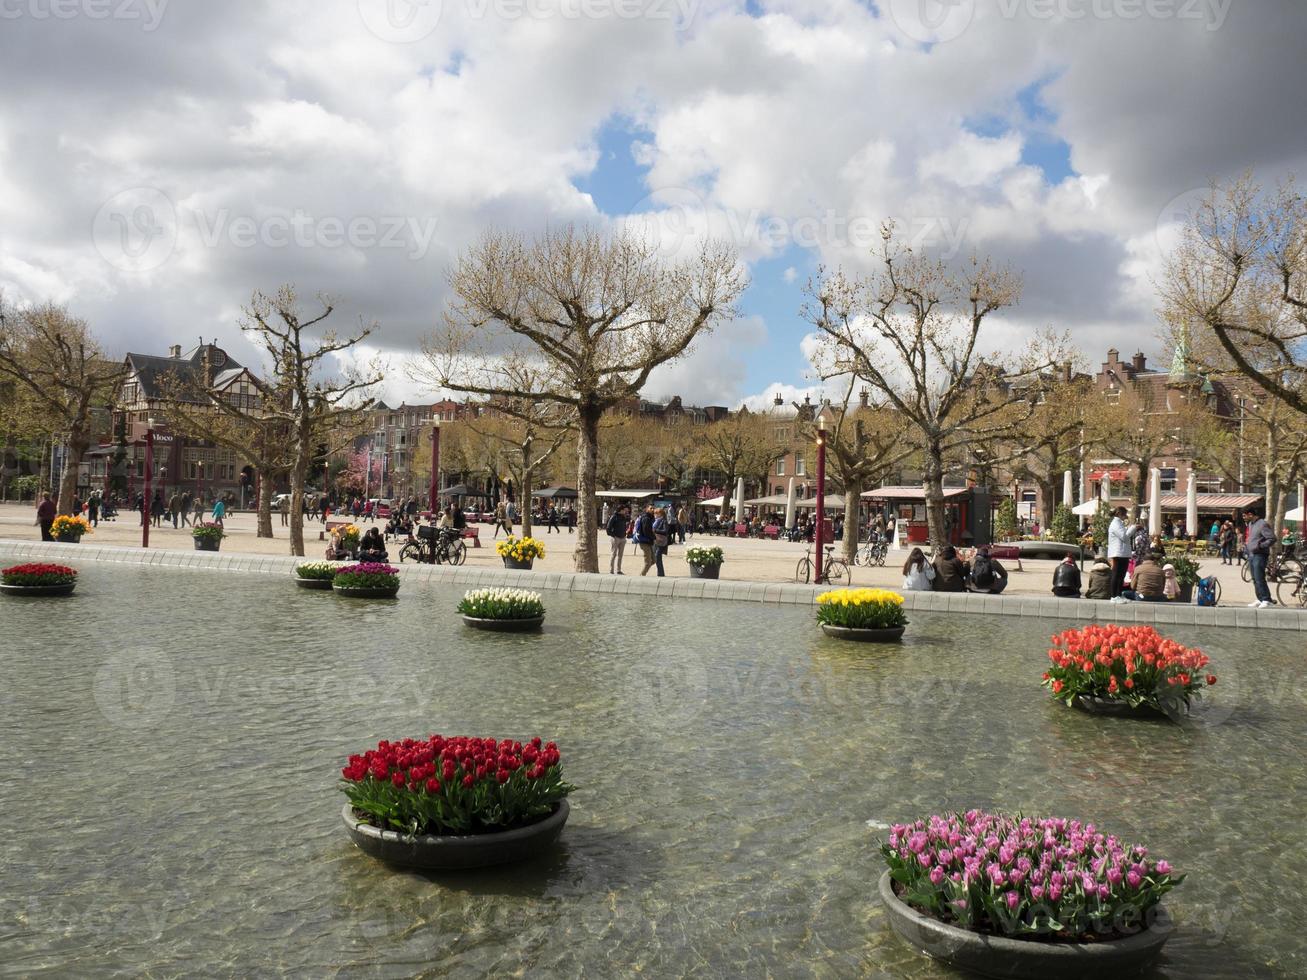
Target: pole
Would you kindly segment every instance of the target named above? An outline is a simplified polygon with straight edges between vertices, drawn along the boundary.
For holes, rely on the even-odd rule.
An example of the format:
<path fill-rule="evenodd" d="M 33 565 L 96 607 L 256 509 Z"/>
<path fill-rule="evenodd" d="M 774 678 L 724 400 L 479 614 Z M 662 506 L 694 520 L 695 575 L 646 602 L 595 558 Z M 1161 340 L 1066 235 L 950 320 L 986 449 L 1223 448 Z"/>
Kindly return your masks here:
<path fill-rule="evenodd" d="M 822 560 L 825 481 L 825 463 L 826 453 L 824 420 L 819 417 L 817 433 L 817 466 L 815 508 L 816 524 L 814 535 L 815 569 L 816 574 L 815 583 L 819 585 L 825 582 Z"/>
<path fill-rule="evenodd" d="M 433 516 L 438 512 L 439 477 L 440 429 L 438 419 L 432 430 L 432 453 L 429 492 L 429 509 Z"/>
<path fill-rule="evenodd" d="M 198 503 L 202 501 L 201 492 L 201 482 L 203 467 L 203 460 L 196 460 L 195 502 Z"/>
<path fill-rule="evenodd" d="M 154 431 L 152 425 L 146 428 L 145 439 L 145 465 L 144 478 L 145 482 L 144 497 L 142 512 L 143 519 L 142 534 L 142 548 L 148 549 L 151 518 Z"/>
<path fill-rule="evenodd" d="M 1240 396 L 1239 403 L 1240 412 L 1239 421 L 1239 467 L 1238 471 L 1239 493 L 1245 493 L 1245 487 L 1244 431 L 1245 407 L 1245 399 Z"/>

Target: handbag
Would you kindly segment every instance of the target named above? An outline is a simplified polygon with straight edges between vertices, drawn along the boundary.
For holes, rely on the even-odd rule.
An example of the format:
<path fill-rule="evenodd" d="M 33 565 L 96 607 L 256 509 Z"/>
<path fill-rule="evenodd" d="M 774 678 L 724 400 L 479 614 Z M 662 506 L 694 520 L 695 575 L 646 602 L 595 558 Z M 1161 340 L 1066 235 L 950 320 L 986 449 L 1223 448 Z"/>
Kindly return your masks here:
<path fill-rule="evenodd" d="M 1124 580 L 1124 585 L 1130 585 L 1132 582 L 1133 576 L 1136 566 L 1136 559 L 1132 558 L 1128 562 L 1126 574 Z"/>

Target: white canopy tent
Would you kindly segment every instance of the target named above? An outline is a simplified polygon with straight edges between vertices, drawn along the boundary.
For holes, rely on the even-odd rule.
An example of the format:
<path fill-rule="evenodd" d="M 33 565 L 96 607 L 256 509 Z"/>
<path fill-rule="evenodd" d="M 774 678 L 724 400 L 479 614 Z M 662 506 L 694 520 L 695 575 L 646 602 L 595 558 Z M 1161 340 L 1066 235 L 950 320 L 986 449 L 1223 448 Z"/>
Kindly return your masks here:
<path fill-rule="evenodd" d="M 1072 512 L 1075 516 L 1088 517 L 1092 517 L 1097 514 L 1101 500 L 1101 498 L 1097 498 L 1091 500 L 1085 501 L 1073 507 Z"/>
<path fill-rule="evenodd" d="M 655 490 L 619 489 L 617 490 L 597 491 L 595 496 L 600 499 L 637 500 L 643 500 L 658 496 L 659 491 Z"/>
<path fill-rule="evenodd" d="M 1304 515 L 1305 508 L 1302 506 L 1288 510 L 1284 518 L 1289 521 L 1301 522 L 1307 519 Z"/>
<path fill-rule="evenodd" d="M 697 501 L 698 506 L 709 508 L 720 508 L 725 501 L 724 495 L 712 498 Z"/>

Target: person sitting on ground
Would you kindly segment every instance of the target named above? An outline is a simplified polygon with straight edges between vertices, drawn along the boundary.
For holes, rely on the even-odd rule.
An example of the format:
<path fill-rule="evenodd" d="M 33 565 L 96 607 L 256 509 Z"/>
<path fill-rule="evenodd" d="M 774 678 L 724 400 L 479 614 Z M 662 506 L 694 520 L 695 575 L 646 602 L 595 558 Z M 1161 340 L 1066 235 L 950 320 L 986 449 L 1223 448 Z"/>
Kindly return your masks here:
<path fill-rule="evenodd" d="M 945 545 L 933 561 L 935 576 L 933 582 L 933 591 L 946 592 L 966 592 L 966 584 L 969 571 L 968 565 L 958 557 L 955 548 L 951 545 Z"/>
<path fill-rule="evenodd" d="M 1112 568 L 1107 559 L 1100 557 L 1095 559 L 1089 575 L 1089 581 L 1084 598 L 1091 599 L 1110 600 L 1112 596 Z"/>
<path fill-rule="evenodd" d="M 362 562 L 378 562 L 383 563 L 389 560 L 384 540 L 379 529 L 374 525 L 365 533 L 359 544 L 358 560 Z"/>
<path fill-rule="evenodd" d="M 1073 555 L 1067 554 L 1062 562 L 1058 565 L 1053 574 L 1052 592 L 1056 597 L 1071 598 L 1079 598 L 1081 591 L 1081 574 Z M 1110 568 L 1103 563 L 1106 574 L 1110 597 Z"/>
<path fill-rule="evenodd" d="M 927 560 L 921 548 L 917 547 L 912 550 L 903 568 L 904 578 L 902 588 L 908 591 L 932 591 L 932 584 L 936 577 L 936 570 Z"/>
<path fill-rule="evenodd" d="M 1135 569 L 1132 576 L 1131 588 L 1123 591 L 1121 596 L 1131 601 L 1166 602 L 1165 587 L 1165 575 L 1160 563 L 1162 555 L 1152 551 Z"/>
<path fill-rule="evenodd" d="M 990 556 L 990 549 L 988 545 L 982 545 L 977 550 L 977 554 L 971 565 L 968 590 L 973 592 L 996 595 L 1001 594 L 1008 584 L 1008 574 L 999 562 Z"/>

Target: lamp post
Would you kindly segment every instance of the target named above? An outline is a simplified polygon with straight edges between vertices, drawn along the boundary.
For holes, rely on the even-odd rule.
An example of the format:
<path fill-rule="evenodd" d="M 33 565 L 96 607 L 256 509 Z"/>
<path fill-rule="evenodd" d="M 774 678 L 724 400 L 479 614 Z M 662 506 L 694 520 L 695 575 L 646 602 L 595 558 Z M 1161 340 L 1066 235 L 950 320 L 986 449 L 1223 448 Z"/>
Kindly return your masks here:
<path fill-rule="evenodd" d="M 150 418 L 147 422 L 147 427 L 145 435 L 145 455 L 144 478 L 145 483 L 142 513 L 142 548 L 148 549 L 151 518 L 152 486 L 153 470 L 154 419 Z"/>
<path fill-rule="evenodd" d="M 1241 396 L 1238 400 L 1239 408 L 1239 462 L 1238 475 L 1239 491 L 1242 495 L 1245 491 L 1245 469 L 1244 446 L 1244 427 L 1246 398 Z"/>
<path fill-rule="evenodd" d="M 195 494 L 196 503 L 202 503 L 203 499 L 202 494 L 202 488 L 204 461 L 201 458 L 196 461 L 196 496 Z"/>
<path fill-rule="evenodd" d="M 432 448 L 430 501 L 430 506 L 433 516 L 440 509 L 441 483 L 441 462 L 440 455 L 441 441 L 440 439 L 442 418 L 438 414 L 433 417 Z"/>
<path fill-rule="evenodd" d="M 815 509 L 816 523 L 814 535 L 815 561 L 815 584 L 824 584 L 825 580 L 822 557 L 824 518 L 825 469 L 826 447 L 826 425 L 824 414 L 819 414 L 817 418 L 817 464 Z"/>

